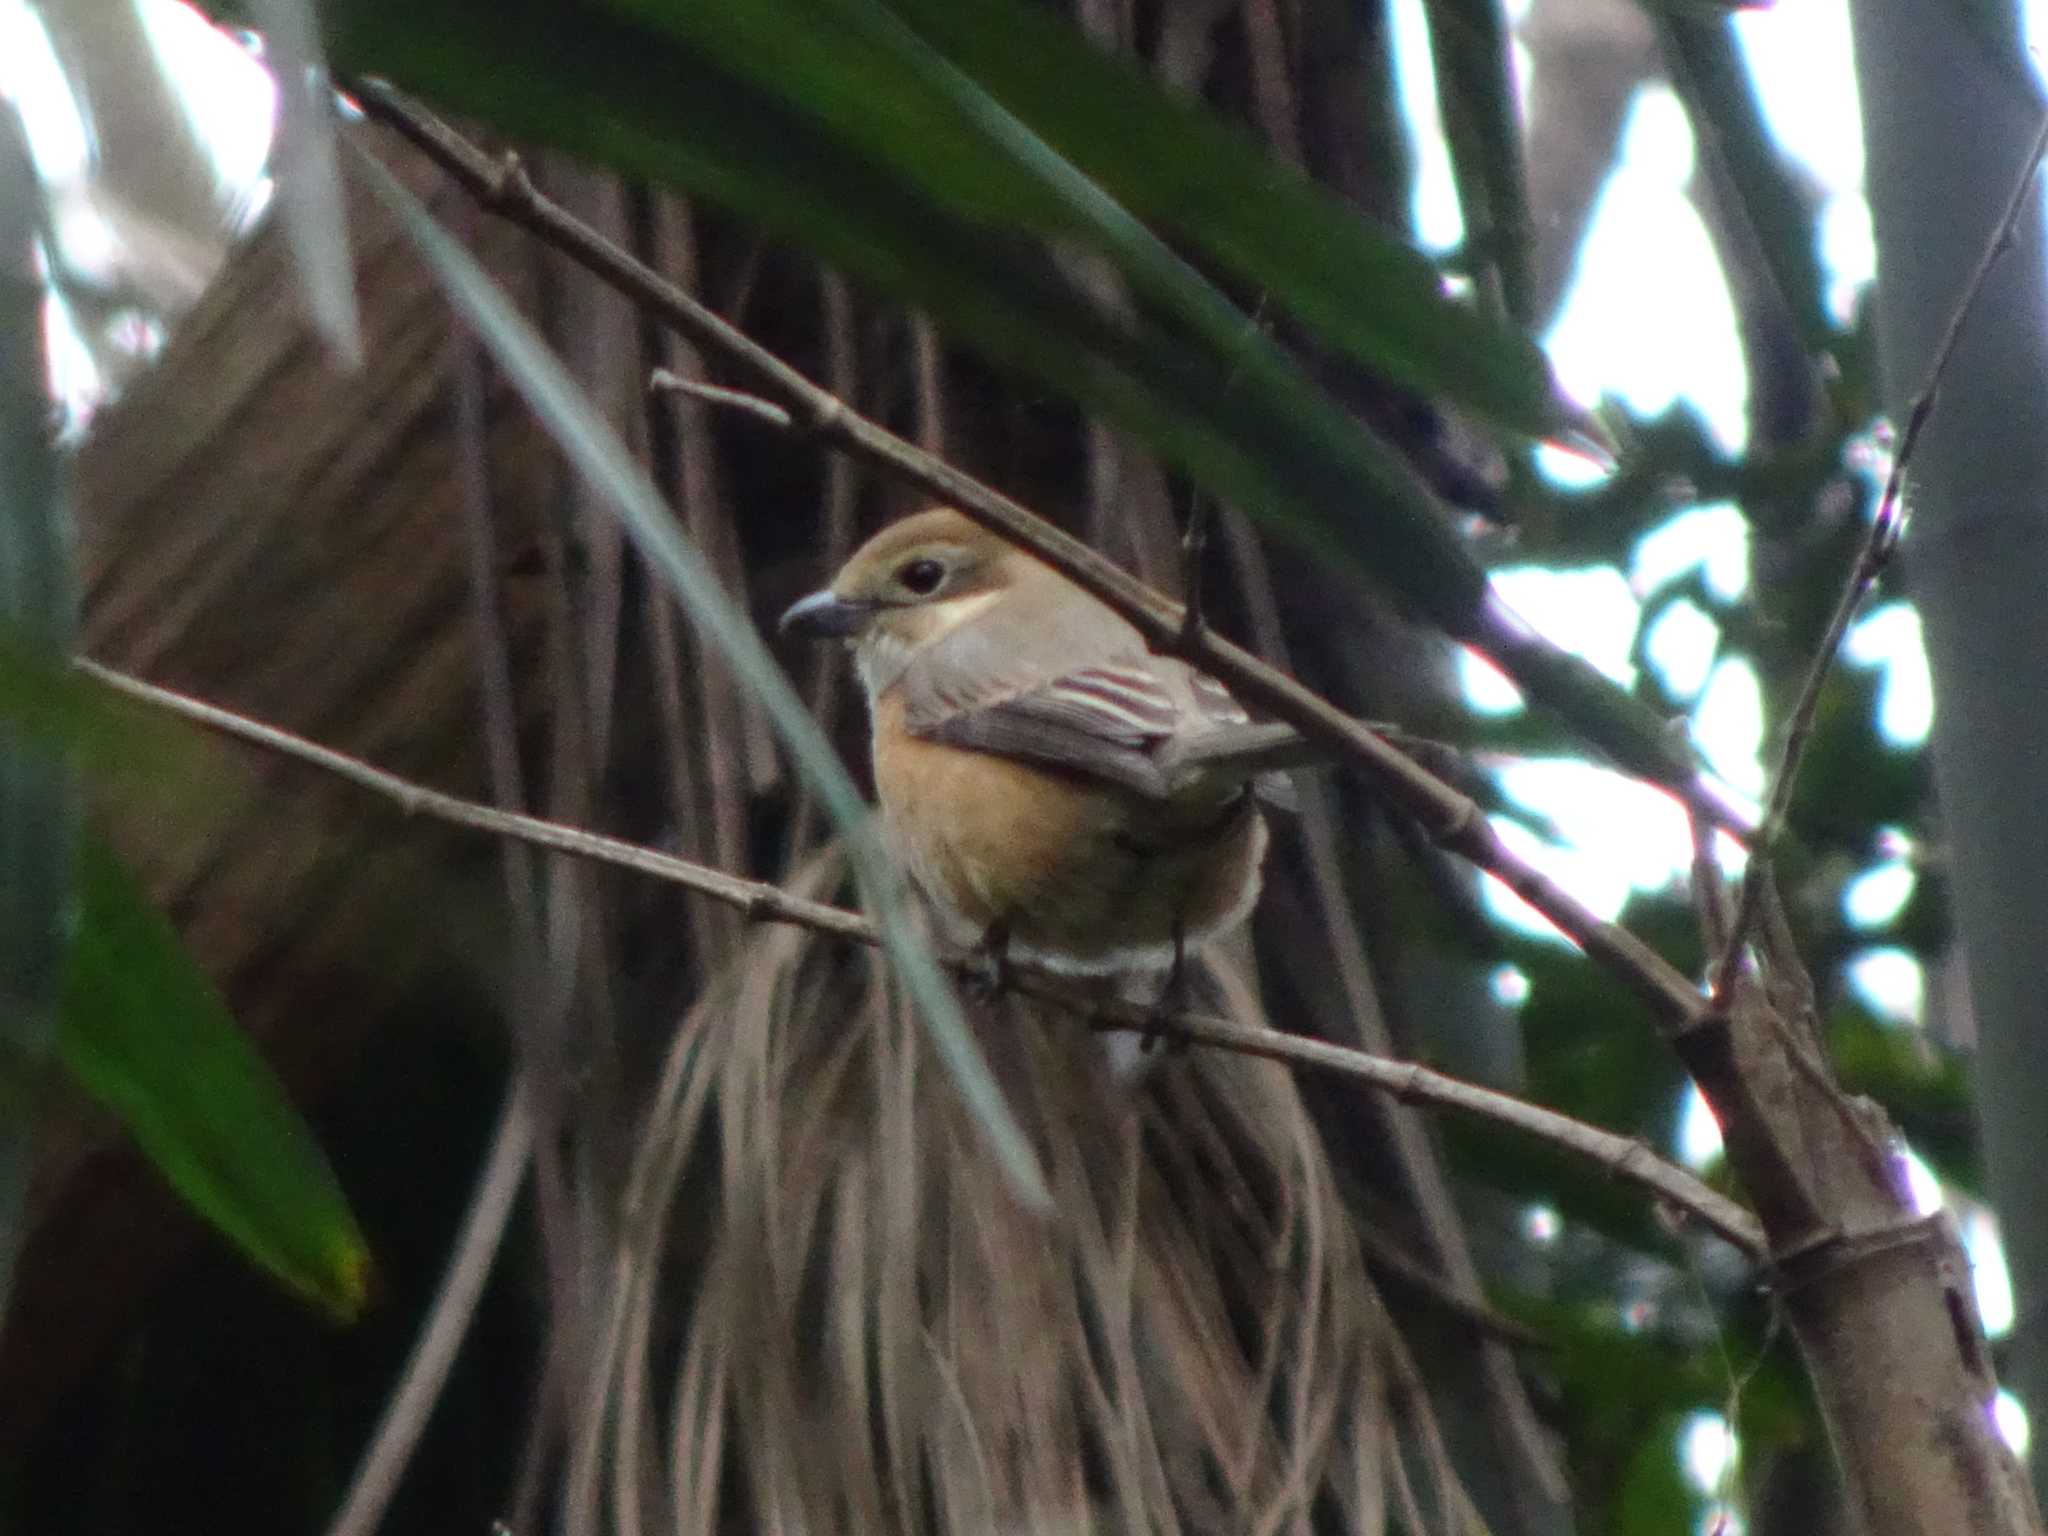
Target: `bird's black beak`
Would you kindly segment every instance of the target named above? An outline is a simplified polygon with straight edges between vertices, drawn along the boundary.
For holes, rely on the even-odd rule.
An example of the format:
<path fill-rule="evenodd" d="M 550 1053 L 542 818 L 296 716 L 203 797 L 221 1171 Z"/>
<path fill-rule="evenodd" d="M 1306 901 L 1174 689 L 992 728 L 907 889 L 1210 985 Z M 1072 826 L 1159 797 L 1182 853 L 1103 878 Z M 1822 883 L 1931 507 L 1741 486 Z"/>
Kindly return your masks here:
<path fill-rule="evenodd" d="M 782 615 L 778 628 L 782 633 L 794 633 L 811 638 L 849 637 L 858 633 L 872 616 L 875 604 L 842 598 L 828 588 L 802 598 Z"/>

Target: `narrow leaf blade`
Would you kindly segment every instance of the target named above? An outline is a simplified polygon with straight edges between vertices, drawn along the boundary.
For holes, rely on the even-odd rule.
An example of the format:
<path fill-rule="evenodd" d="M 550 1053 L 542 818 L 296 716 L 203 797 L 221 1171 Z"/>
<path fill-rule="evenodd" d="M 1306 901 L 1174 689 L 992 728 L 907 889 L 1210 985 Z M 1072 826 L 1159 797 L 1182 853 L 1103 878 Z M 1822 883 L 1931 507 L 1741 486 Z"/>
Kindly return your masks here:
<path fill-rule="evenodd" d="M 79 848 L 77 925 L 67 954 L 57 1046 L 61 1061 L 84 1087 L 118 1117 L 179 1195 L 261 1267 L 338 1320 L 353 1320 L 366 1301 L 371 1273 L 370 1253 L 337 1181 L 313 1136 L 275 1077 L 133 876 L 107 846 L 86 837 Z"/>
<path fill-rule="evenodd" d="M 56 1026 L 59 973 L 69 906 L 75 793 L 68 757 L 17 737 L 0 737 L 0 1090 L 0 1311 L 4 1311 L 23 1231 L 28 1173 L 38 1113 L 37 1090 Z M 41 191 L 15 104 L 0 99 L 0 623 L 41 656 L 66 653 L 75 617 L 66 483 L 55 447 L 41 323 L 42 287 L 36 265 L 36 232 L 41 222 Z"/>
<path fill-rule="evenodd" d="M 1544 355 L 1528 336 L 1448 297 L 1433 265 L 1416 250 L 1375 230 L 1356 210 L 1204 108 L 1163 88 L 1127 60 L 1105 54 L 1044 8 L 1002 0 L 961 7 L 952 0 L 892 0 L 892 8 L 953 63 L 1131 211 L 1185 238 L 1360 362 L 1400 382 L 1533 436 L 1579 427 L 1580 412 L 1558 389 Z"/>
<path fill-rule="evenodd" d="M 281 207 L 307 311 L 337 357 L 350 368 L 361 364 L 361 331 L 338 164 L 333 105 L 311 0 L 251 0 L 252 9 L 266 37 L 279 89 L 278 134 L 274 155 Z"/>
<path fill-rule="evenodd" d="M 940 1055 L 1020 1200 L 1036 1210 L 1050 1209 L 1050 1195 L 1029 1140 L 1007 1105 L 952 992 L 913 924 L 896 875 L 880 845 L 869 809 L 833 749 L 745 615 L 726 592 L 641 469 L 559 362 L 476 262 L 372 156 L 359 150 L 359 162 L 380 200 L 391 210 L 440 283 L 446 297 L 528 402 L 560 448 L 678 597 L 685 611 L 754 695 L 839 829 L 867 903 Z"/>

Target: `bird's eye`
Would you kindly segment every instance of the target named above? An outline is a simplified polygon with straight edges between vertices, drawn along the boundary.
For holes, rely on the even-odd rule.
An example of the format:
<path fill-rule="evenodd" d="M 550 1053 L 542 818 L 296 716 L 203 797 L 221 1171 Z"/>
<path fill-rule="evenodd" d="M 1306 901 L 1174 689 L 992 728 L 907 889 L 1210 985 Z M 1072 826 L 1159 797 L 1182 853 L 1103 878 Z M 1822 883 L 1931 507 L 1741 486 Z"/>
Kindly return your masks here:
<path fill-rule="evenodd" d="M 920 596 L 928 595 L 936 591 L 943 581 L 946 573 L 943 564 L 937 560 L 928 558 L 918 558 L 905 563 L 898 571 L 897 578 L 901 586 L 912 594 Z"/>

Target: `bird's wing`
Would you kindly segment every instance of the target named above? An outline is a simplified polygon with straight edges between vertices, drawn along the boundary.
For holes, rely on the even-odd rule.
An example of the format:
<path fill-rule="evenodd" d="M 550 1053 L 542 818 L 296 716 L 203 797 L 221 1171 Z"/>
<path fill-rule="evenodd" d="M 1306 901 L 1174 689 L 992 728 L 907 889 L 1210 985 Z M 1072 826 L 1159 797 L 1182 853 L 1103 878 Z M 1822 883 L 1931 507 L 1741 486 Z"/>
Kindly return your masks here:
<path fill-rule="evenodd" d="M 1089 665 L 1032 686 L 1018 687 L 994 679 L 971 683 L 945 668 L 914 669 L 907 675 L 906 726 L 919 737 L 1097 778 L 1162 802 L 1192 796 L 1199 801 L 1233 793 L 1248 781 L 1260 798 L 1284 810 L 1298 808 L 1291 782 L 1271 768 L 1271 727 L 1256 727 L 1223 684 L 1171 658 L 1145 656 Z"/>
<path fill-rule="evenodd" d="M 950 688 L 943 672 L 929 671 L 917 678 L 907 674 L 906 725 L 915 735 L 958 747 L 1010 757 L 1107 781 L 1151 798 L 1168 798 L 1169 781 L 1155 754 L 1182 726 L 1187 710 L 1154 669 L 1141 663 L 1112 662 L 1081 667 L 1053 679 L 1005 693 L 995 684 Z"/>
<path fill-rule="evenodd" d="M 1286 727 L 1253 724 L 1245 709 L 1219 679 L 1177 662 L 1184 676 L 1196 717 L 1161 756 L 1170 791 L 1179 791 L 1189 770 L 1238 778 L 1249 783 L 1259 799 L 1277 809 L 1294 814 L 1300 811 L 1300 799 L 1293 782 L 1273 765 L 1278 739 L 1292 734 Z"/>

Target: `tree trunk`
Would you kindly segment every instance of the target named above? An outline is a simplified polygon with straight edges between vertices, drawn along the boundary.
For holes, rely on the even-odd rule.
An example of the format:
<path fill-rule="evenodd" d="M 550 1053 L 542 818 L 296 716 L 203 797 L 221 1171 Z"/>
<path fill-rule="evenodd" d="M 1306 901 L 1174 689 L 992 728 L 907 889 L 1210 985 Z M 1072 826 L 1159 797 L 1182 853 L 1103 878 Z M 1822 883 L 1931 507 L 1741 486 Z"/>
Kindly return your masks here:
<path fill-rule="evenodd" d="M 1913 522 L 1904 557 L 1923 622 L 1939 705 L 1933 740 L 1936 779 L 1950 855 L 1959 931 L 1978 1034 L 1978 1091 L 1990 1193 L 2001 1219 L 2021 1319 L 2037 1318 L 2048 1289 L 2048 1216 L 2040 1197 L 2041 1170 L 2048 1165 L 2048 1123 L 2038 1099 L 2048 1075 L 2048 997 L 2040 978 L 2041 935 L 2048 930 L 2048 822 L 2036 805 L 2048 751 L 2048 717 L 2039 700 L 2048 665 L 2048 623 L 2040 596 L 2048 584 L 2048 525 L 2041 499 L 2048 482 L 2048 329 L 2037 193 L 2013 249 L 1994 272 L 1978 300 L 1911 468 Z M 1880 254 L 1879 335 L 1893 420 L 1902 420 L 2009 194 L 2034 131 L 2036 107 L 1969 36 L 1958 13 L 1914 0 L 1856 0 L 1856 51 L 1869 160 L 1868 183 Z M 2011 1343 L 2008 1371 L 2023 1402 L 2038 1416 L 2048 1405 L 2048 1344 L 2025 1322 Z"/>

